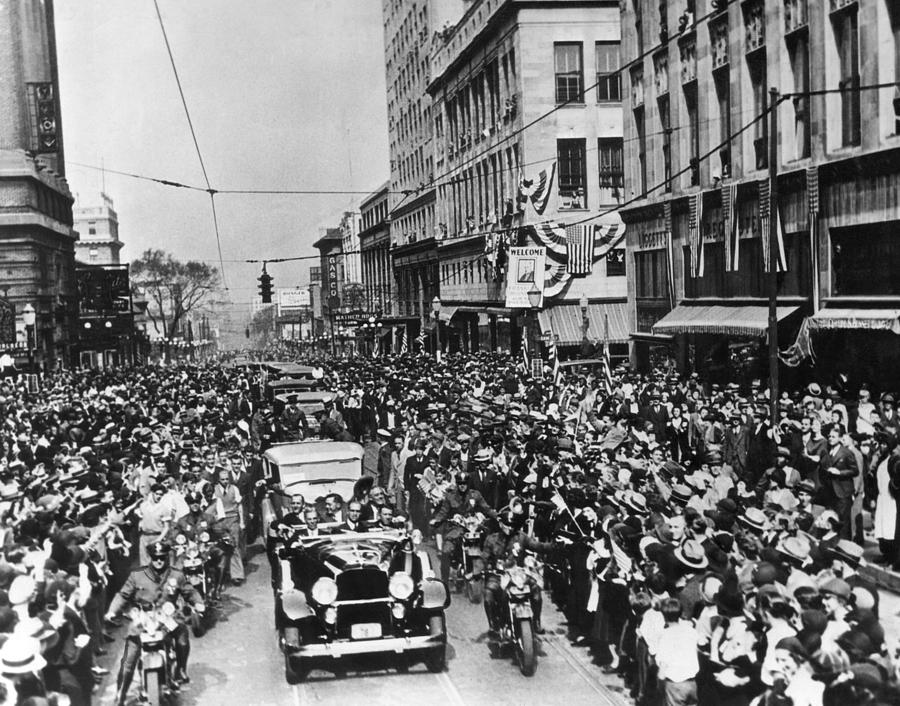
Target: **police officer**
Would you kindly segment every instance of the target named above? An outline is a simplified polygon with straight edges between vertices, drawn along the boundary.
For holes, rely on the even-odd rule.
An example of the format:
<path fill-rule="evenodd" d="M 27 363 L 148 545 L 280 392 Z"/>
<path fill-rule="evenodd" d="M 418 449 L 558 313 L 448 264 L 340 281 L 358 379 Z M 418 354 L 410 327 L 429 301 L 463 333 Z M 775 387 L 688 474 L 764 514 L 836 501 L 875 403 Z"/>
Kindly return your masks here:
<path fill-rule="evenodd" d="M 487 566 L 493 566 L 499 570 L 524 565 L 525 556 L 528 551 L 540 554 L 547 554 L 557 549 L 557 544 L 541 542 L 527 535 L 521 528 L 522 521 L 519 515 L 505 507 L 497 516 L 499 529 L 485 537 L 483 555 Z M 488 576 L 485 587 L 485 608 L 490 631 L 498 633 L 503 624 L 501 613 L 505 605 L 505 594 L 496 575 Z M 535 632 L 539 634 L 544 633 L 541 624 L 541 613 L 542 607 L 541 588 L 534 576 L 528 575 L 528 582 L 530 590 Z"/>
<path fill-rule="evenodd" d="M 125 608 L 136 607 L 159 609 L 168 602 L 179 608 L 179 603 L 186 602 L 198 613 L 205 612 L 205 607 L 199 595 L 181 572 L 169 566 L 170 546 L 163 542 L 157 542 L 147 547 L 150 558 L 149 566 L 133 571 L 113 600 L 106 615 L 106 621 L 114 620 Z M 134 621 L 126 638 L 117 681 L 116 706 L 124 706 L 126 698 L 140 654 L 140 626 L 138 621 Z M 177 688 L 180 684 L 189 682 L 187 668 L 190 646 L 188 630 L 184 622 L 179 622 L 176 628 L 169 633 L 168 638 L 174 642 L 176 667 L 172 686 Z M 181 612 L 176 610 L 175 616 Z"/>
<path fill-rule="evenodd" d="M 215 569 L 213 598 L 217 598 L 222 589 L 227 565 L 230 560 L 230 555 L 235 549 L 230 540 L 229 534 L 221 527 L 213 514 L 202 509 L 205 502 L 202 493 L 195 491 L 187 493 L 184 497 L 190 511 L 177 520 L 169 534 L 168 541 L 174 543 L 179 534 L 184 535 L 186 539 L 201 544 L 205 544 L 211 562 Z"/>
<path fill-rule="evenodd" d="M 456 478 L 456 486 L 448 489 L 441 504 L 430 522 L 432 526 L 438 527 L 458 514 L 465 517 L 473 515 L 479 512 L 488 517 L 494 518 L 497 514 L 486 502 L 480 491 L 470 487 L 469 473 L 459 472 Z M 448 525 L 443 534 L 443 545 L 441 549 L 441 580 L 448 584 L 453 559 L 458 551 L 459 541 L 465 529 L 454 522 Z"/>

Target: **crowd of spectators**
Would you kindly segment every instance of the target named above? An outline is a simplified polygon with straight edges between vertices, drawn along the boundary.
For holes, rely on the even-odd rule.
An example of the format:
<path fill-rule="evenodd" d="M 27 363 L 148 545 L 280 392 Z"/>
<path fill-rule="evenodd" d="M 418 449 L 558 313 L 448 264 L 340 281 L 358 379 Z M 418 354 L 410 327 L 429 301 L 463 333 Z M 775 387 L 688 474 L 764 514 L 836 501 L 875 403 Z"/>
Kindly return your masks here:
<path fill-rule="evenodd" d="M 763 386 L 707 385 L 699 378 L 600 367 L 535 377 L 515 358 L 497 352 L 446 356 L 440 364 L 423 356 L 316 360 L 323 387 L 338 394 L 314 423 L 289 405 L 277 414 L 261 394 L 260 372 L 227 364 L 48 374 L 36 394 L 12 377 L 0 381 L 0 514 L 3 536 L 0 570 L 0 687 L 8 704 L 64 693 L 72 703 L 90 704 L 97 656 L 105 651 L 108 635 L 102 618 L 112 596 L 152 543 L 164 537 L 198 499 L 235 546 L 227 563 L 227 579 L 241 583 L 246 546 L 256 538 L 259 453 L 273 442 L 317 434 L 363 443 L 365 477 L 354 498 L 296 498 L 290 502 L 296 524 L 340 521 L 355 527 L 407 518 L 412 531 L 439 546 L 447 530 L 445 506 L 462 472 L 493 512 L 504 511 L 531 534 L 566 545 L 546 565 L 551 595 L 567 616 L 573 641 L 592 650 L 598 663 L 621 674 L 640 704 L 769 704 L 896 703 L 895 636 L 886 635 L 879 618 L 879 593 L 863 574 L 864 517 L 872 517 L 885 564 L 897 563 L 898 423 L 891 396 L 863 388 L 855 392 L 811 383 L 805 390 L 782 394 L 773 420 Z"/>

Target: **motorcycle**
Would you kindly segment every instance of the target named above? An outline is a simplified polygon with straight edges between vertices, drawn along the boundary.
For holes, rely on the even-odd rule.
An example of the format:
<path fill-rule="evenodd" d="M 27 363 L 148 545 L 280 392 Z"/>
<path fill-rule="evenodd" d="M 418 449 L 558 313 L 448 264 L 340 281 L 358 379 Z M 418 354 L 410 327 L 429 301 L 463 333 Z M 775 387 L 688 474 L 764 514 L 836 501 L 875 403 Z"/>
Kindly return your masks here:
<path fill-rule="evenodd" d="M 523 566 L 513 566 L 486 574 L 486 580 L 492 576 L 497 580 L 505 595 L 505 605 L 501 615 L 502 622 L 499 627 L 498 638 L 490 643 L 492 656 L 498 656 L 505 649 L 514 648 L 520 671 L 524 676 L 533 676 L 537 667 L 537 645 L 535 635 L 535 618 L 531 602 L 531 585 L 528 578 L 535 579 L 540 573 L 538 564 L 533 557 L 527 556 Z"/>
<path fill-rule="evenodd" d="M 176 539 L 176 558 L 186 578 L 201 596 L 204 604 L 210 606 L 212 602 L 218 599 L 219 591 L 219 573 L 218 560 L 210 551 L 210 537 L 208 532 L 202 532 L 199 537 L 199 542 L 188 540 L 181 542 L 177 541 L 184 535 L 179 535 Z M 193 636 L 198 638 L 203 636 L 214 624 L 214 610 L 208 609 L 200 613 L 186 605 L 183 612 L 190 625 Z"/>
<path fill-rule="evenodd" d="M 178 626 L 175 617 L 176 608 L 171 602 L 165 602 L 160 609 L 150 608 L 134 608 L 131 618 L 139 627 L 140 652 L 137 666 L 141 695 L 141 702 L 153 706 L 158 706 L 177 688 L 172 687 L 175 661 L 174 646 L 167 636 Z"/>
<path fill-rule="evenodd" d="M 457 513 L 452 519 L 452 523 L 462 528 L 464 532 L 460 537 L 458 554 L 453 560 L 451 571 L 451 578 L 456 592 L 464 592 L 468 600 L 475 605 L 482 602 L 484 593 L 482 545 L 484 534 L 484 525 L 485 517 L 481 512 L 465 517 Z"/>

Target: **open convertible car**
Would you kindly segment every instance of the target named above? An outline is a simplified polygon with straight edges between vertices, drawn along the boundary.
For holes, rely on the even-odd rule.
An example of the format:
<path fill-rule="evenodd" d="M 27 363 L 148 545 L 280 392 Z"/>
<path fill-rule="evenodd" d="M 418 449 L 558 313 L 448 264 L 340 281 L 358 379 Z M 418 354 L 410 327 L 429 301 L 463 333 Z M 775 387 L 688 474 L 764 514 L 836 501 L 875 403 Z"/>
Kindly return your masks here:
<path fill-rule="evenodd" d="M 398 531 L 385 531 L 295 538 L 281 552 L 281 589 L 276 599 L 276 620 L 285 661 L 285 676 L 288 683 L 298 683 L 306 677 L 315 660 L 332 659 L 354 654 L 391 653 L 397 655 L 399 669 L 406 669 L 412 661 L 423 661 L 429 670 L 439 672 L 446 667 L 446 643 L 445 610 L 450 604 L 449 591 L 440 580 L 424 577 L 421 562 L 408 536 Z"/>

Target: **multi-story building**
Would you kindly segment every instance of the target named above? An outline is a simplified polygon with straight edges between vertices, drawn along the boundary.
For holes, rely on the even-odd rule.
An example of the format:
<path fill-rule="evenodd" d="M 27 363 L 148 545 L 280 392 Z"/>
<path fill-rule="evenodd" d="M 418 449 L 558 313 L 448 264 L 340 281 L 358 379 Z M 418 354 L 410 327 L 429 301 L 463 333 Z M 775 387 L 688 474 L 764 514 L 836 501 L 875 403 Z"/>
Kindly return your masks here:
<path fill-rule="evenodd" d="M 393 277 L 391 263 L 390 240 L 389 201 L 388 192 L 390 183 L 385 183 L 362 202 L 360 206 L 360 227 L 358 247 L 361 257 L 362 280 L 368 310 L 389 316 L 394 313 L 392 297 L 393 287 Z"/>
<path fill-rule="evenodd" d="M 338 227 L 341 235 L 344 266 L 344 281 L 348 283 L 361 284 L 361 259 L 358 238 L 360 228 L 359 213 L 351 211 L 345 211 L 342 215 Z"/>
<path fill-rule="evenodd" d="M 390 169 L 389 209 L 392 255 L 396 284 L 396 315 L 409 325 L 408 335 L 415 336 L 429 314 L 431 298 L 438 292 L 435 240 L 435 193 L 432 183 L 435 177 L 431 99 L 426 90 L 429 79 L 429 57 L 436 34 L 450 28 L 463 11 L 468 0 L 382 0 L 384 27 Z"/>
<path fill-rule="evenodd" d="M 23 0 L 0 5 L 0 144 L 0 299 L 0 349 L 14 348 L 19 365 L 24 365 L 30 353 L 41 367 L 56 367 L 71 362 L 69 339 L 75 315 L 74 251 L 76 236 L 72 226 L 72 197 L 66 181 L 58 84 L 53 3 L 47 0 Z M 29 319 L 32 308 L 35 312 L 33 324 Z M 22 314 L 29 311 L 28 323 Z"/>
<path fill-rule="evenodd" d="M 332 343 L 332 350 L 334 350 L 335 331 L 342 306 L 342 296 L 345 279 L 344 266 L 344 258 L 342 254 L 342 235 L 339 228 L 328 228 L 313 245 L 320 252 L 320 263 L 321 283 L 319 289 L 319 303 L 316 307 L 320 310 L 322 318 L 327 322 L 327 327 Z"/>
<path fill-rule="evenodd" d="M 85 195 L 77 194 L 73 212 L 74 226 L 80 237 L 76 243 L 76 257 L 80 262 L 90 265 L 120 265 L 119 253 L 123 245 L 118 236 L 118 216 L 115 210 L 112 198 L 104 192 Z"/>
<path fill-rule="evenodd" d="M 768 223 L 781 225 L 788 269 L 777 277 L 780 347 L 792 343 L 806 316 L 819 366 L 850 369 L 873 380 L 882 362 L 897 356 L 900 242 L 895 236 L 900 216 L 898 150 L 900 140 L 895 87 L 873 88 L 900 79 L 900 10 L 893 0 L 748 0 L 727 3 L 710 0 L 635 0 L 622 7 L 623 61 L 633 64 L 624 75 L 626 182 L 630 204 L 622 212 L 628 227 L 629 300 L 638 362 L 646 364 L 654 347 L 665 343 L 684 367 L 757 376 L 764 371 L 768 283 L 763 264 Z M 778 172 L 774 199 L 767 198 L 771 166 Z M 771 132 L 771 109 L 777 114 L 777 132 Z M 769 164 L 773 137 L 776 162 Z"/>
<path fill-rule="evenodd" d="M 558 244 L 544 277 L 544 304 L 539 316 L 541 332 L 555 337 L 560 347 L 603 338 L 623 347 L 627 342 L 623 226 L 615 210 L 624 198 L 622 114 L 619 68 L 619 3 L 570 0 L 536 3 L 519 0 L 474 0 L 454 28 L 444 33 L 432 58 L 429 91 L 433 100 L 435 169 L 442 176 L 436 179 L 440 297 L 452 325 L 448 334 L 466 350 L 482 345 L 516 347 L 520 340 L 517 311 L 505 309 L 504 251 L 511 245 L 547 245 L 548 237 Z M 567 274 L 568 240 L 588 237 L 586 227 L 599 228 L 596 242 L 609 235 L 613 247 L 595 259 L 593 247 L 588 269 L 578 276 Z M 578 300 L 589 298 L 584 316 Z M 524 198 L 524 190 L 537 198 Z"/>

